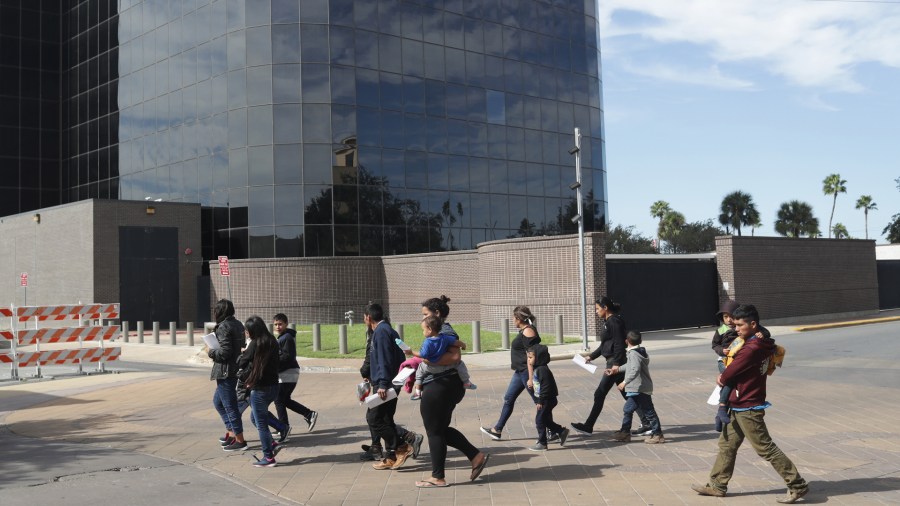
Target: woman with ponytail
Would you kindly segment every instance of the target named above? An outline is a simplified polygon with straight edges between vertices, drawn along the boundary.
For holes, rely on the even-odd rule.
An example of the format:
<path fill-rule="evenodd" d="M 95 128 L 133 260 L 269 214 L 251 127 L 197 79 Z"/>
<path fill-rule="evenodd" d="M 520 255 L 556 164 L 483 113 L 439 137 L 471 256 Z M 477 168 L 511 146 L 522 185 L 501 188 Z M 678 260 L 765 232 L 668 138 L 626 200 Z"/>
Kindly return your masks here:
<path fill-rule="evenodd" d="M 608 296 L 603 296 L 595 302 L 595 313 L 604 321 L 600 330 L 600 346 L 586 358 L 587 364 L 601 356 L 605 359 L 605 369 L 594 395 L 594 400 L 592 408 L 587 419 L 584 423 L 572 423 L 571 426 L 579 432 L 587 435 L 592 434 L 594 425 L 603 408 L 605 398 L 614 385 L 618 385 L 624 380 L 626 356 L 626 342 L 627 328 L 624 320 L 619 314 L 622 305 L 612 301 Z M 643 425 L 644 415 L 639 412 Z"/>
<path fill-rule="evenodd" d="M 533 370 L 527 360 L 526 350 L 542 341 L 535 327 L 536 319 L 527 306 L 516 306 L 513 311 L 513 319 L 515 326 L 519 329 L 519 333 L 510 345 L 511 368 L 514 372 L 504 397 L 504 401 L 498 421 L 492 427 L 481 427 L 481 431 L 494 440 L 500 440 L 503 428 L 511 415 L 517 398 L 523 391 L 527 391 L 534 403 L 539 403 L 535 397 L 530 383 L 533 375 Z"/>
<path fill-rule="evenodd" d="M 271 403 L 276 399 L 278 392 L 279 345 L 276 339 L 268 330 L 266 323 L 258 316 L 252 316 L 244 323 L 250 341 L 247 347 L 238 359 L 238 366 L 245 371 L 249 371 L 246 380 L 246 386 L 249 391 L 249 399 L 252 412 L 258 431 L 264 456 L 252 465 L 258 467 L 274 467 L 276 463 L 274 456 L 275 445 L 267 424 L 263 421 L 269 419 L 268 410 Z"/>

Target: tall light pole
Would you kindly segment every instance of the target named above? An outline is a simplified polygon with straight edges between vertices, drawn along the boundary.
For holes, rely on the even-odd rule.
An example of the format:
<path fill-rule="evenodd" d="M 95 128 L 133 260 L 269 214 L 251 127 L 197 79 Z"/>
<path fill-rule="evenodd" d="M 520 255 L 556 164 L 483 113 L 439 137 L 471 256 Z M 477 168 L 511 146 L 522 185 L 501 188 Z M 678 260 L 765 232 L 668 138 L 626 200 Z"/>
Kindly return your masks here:
<path fill-rule="evenodd" d="M 587 316 L 586 293 L 585 267 L 584 248 L 584 217 L 583 213 L 581 165 L 580 144 L 581 136 L 579 128 L 574 128 L 575 143 L 575 147 L 569 150 L 569 153 L 575 155 L 576 182 L 569 186 L 576 191 L 577 211 L 576 216 L 572 218 L 572 221 L 578 224 L 578 235 L 580 287 L 580 299 L 582 323 L 582 334 L 584 351 L 588 351 L 588 337 Z"/>

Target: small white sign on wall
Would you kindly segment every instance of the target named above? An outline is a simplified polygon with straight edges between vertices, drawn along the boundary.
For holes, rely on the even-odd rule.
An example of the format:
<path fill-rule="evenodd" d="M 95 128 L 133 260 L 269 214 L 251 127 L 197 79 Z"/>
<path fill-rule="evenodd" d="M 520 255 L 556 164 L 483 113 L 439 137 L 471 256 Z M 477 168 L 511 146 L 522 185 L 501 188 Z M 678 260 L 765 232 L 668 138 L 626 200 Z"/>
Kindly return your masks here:
<path fill-rule="evenodd" d="M 729 282 L 725 281 L 721 284 L 723 285 L 723 290 L 727 292 L 730 288 Z"/>

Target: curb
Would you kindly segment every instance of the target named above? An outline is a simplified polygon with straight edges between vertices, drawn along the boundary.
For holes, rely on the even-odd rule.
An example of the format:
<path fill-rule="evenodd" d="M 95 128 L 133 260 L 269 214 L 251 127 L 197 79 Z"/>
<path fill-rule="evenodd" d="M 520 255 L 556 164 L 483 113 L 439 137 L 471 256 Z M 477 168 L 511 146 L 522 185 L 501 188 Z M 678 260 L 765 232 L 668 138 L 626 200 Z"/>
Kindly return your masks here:
<path fill-rule="evenodd" d="M 793 328 L 794 331 L 799 332 L 837 328 L 862 325 L 896 321 L 900 321 L 900 316 L 893 317 L 887 317 L 864 320 L 857 320 L 805 326 L 797 327 Z"/>

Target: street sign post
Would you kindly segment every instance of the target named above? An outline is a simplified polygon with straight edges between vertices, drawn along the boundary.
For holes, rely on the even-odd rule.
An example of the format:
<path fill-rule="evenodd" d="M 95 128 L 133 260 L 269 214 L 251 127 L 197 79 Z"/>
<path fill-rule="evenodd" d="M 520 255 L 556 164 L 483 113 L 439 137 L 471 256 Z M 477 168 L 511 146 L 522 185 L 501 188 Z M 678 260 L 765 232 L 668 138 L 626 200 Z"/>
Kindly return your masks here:
<path fill-rule="evenodd" d="M 24 291 L 24 305 L 27 306 L 27 295 L 28 277 L 28 273 L 23 271 L 20 275 L 20 286 L 23 287 Z"/>
<path fill-rule="evenodd" d="M 218 256 L 219 264 L 219 270 L 221 276 L 225 277 L 229 301 L 230 300 L 233 302 L 231 286 L 230 285 L 230 271 L 228 257 L 226 256 Z"/>

